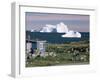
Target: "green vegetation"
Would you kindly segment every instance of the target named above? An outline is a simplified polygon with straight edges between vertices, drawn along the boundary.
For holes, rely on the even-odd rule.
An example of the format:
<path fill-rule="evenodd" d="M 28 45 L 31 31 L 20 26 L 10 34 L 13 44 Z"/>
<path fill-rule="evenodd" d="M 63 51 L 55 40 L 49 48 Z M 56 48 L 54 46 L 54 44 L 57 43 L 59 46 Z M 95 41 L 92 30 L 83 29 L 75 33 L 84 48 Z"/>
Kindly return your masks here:
<path fill-rule="evenodd" d="M 59 65 L 73 64 L 77 64 L 77 63 L 81 64 L 85 64 L 88 63 L 89 65 L 89 41 L 82 41 L 78 42 L 74 42 L 62 44 L 50 44 L 48 43 L 46 47 L 46 51 L 44 56 L 41 57 L 39 54 L 35 57 L 31 57 L 31 58 L 26 60 L 26 67 L 42 66 L 46 66 Z"/>

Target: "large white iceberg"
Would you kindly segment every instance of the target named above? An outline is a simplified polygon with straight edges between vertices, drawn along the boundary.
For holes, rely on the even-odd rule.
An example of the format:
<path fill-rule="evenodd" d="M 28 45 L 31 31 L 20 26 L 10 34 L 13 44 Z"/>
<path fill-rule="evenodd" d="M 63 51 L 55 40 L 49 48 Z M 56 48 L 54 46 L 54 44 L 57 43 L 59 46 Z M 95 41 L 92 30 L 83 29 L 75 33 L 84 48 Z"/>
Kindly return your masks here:
<path fill-rule="evenodd" d="M 53 31 L 56 27 L 56 26 L 48 24 L 46 24 L 46 26 L 42 28 L 43 29 L 39 32 L 53 32 Z"/>
<path fill-rule="evenodd" d="M 66 25 L 62 22 L 59 24 L 57 24 L 56 29 L 58 33 L 64 33 L 68 32 L 68 28 L 67 25 Z"/>
<path fill-rule="evenodd" d="M 58 33 L 65 33 L 65 34 L 61 36 L 64 37 L 74 37 L 81 38 L 81 33 L 77 32 L 78 31 L 69 30 L 67 26 L 68 25 L 66 25 L 62 22 L 60 22 L 60 23 L 56 25 L 46 24 L 46 26 L 42 28 L 43 29 L 39 32 L 53 32 L 54 30 Z"/>

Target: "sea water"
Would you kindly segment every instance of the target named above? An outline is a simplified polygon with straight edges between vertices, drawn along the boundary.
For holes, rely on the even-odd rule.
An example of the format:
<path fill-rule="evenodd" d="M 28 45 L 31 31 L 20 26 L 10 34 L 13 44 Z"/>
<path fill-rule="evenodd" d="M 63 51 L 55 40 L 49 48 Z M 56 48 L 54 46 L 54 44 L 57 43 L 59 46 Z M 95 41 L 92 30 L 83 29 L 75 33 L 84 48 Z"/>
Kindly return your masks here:
<path fill-rule="evenodd" d="M 72 38 L 64 37 L 60 37 L 64 34 L 66 33 L 46 33 L 38 32 L 34 32 L 26 31 L 26 38 L 27 40 L 29 35 L 30 36 L 30 40 L 40 40 L 44 41 L 44 40 L 49 43 L 57 44 L 61 44 L 71 42 L 86 41 L 84 40 L 89 41 L 90 34 L 88 33 L 90 32 L 80 32 L 81 34 L 81 38 Z M 36 43 L 31 44 L 33 45 L 33 48 L 36 48 Z"/>

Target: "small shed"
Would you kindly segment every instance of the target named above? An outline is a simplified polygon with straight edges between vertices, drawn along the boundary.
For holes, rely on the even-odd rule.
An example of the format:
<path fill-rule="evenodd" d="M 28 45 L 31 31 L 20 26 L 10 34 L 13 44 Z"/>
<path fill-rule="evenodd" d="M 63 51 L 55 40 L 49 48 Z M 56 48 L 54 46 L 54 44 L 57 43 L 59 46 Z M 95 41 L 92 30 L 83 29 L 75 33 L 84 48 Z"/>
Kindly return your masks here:
<path fill-rule="evenodd" d="M 32 43 L 31 42 L 27 42 L 26 45 L 26 49 L 27 53 L 29 53 L 32 47 Z"/>
<path fill-rule="evenodd" d="M 45 53 L 46 41 L 37 41 L 37 49 L 41 52 L 39 53 L 44 54 Z"/>

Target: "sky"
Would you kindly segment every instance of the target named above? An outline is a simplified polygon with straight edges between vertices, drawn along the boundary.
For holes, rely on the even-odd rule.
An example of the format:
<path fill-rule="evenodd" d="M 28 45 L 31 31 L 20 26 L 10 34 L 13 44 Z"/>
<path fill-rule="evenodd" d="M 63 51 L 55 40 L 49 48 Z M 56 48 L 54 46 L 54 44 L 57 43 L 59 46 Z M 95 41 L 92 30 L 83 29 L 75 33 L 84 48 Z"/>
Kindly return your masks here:
<path fill-rule="evenodd" d="M 60 14 L 56 13 L 58 14 L 52 13 L 44 13 L 30 12 L 26 12 L 25 15 L 26 30 L 33 30 L 40 31 L 44 26 L 45 28 L 46 23 L 47 24 L 55 25 L 60 23 L 61 22 L 62 22 L 69 27 L 68 28 L 68 29 L 81 32 L 89 32 L 89 24 L 90 18 L 89 20 L 89 15 L 82 15 L 76 14 L 78 15 L 74 14 Z"/>

